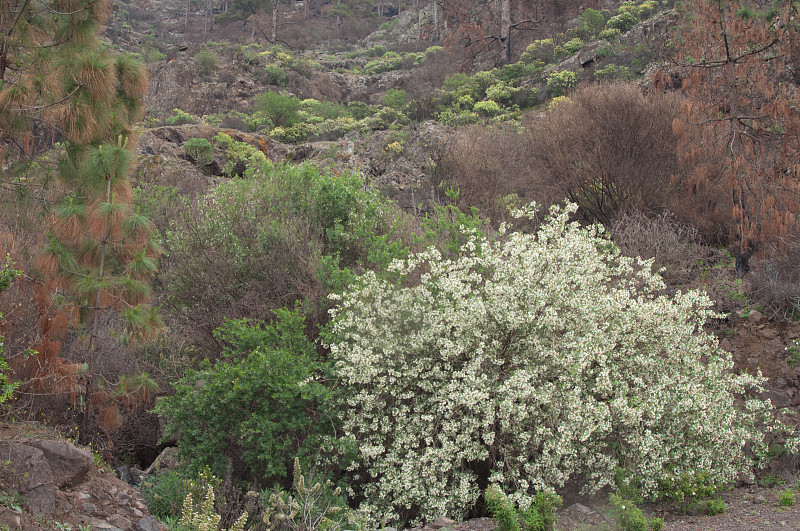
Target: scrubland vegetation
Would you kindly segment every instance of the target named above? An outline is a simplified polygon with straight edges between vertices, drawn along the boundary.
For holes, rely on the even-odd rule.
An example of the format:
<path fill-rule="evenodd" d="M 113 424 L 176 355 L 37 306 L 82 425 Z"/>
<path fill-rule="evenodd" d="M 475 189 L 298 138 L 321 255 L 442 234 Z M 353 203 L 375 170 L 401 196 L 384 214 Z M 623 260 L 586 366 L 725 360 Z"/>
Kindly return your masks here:
<path fill-rule="evenodd" d="M 676 7 L 648 0 L 622 3 L 612 12 L 586 9 L 558 30 L 529 39 L 509 60 L 461 32 L 481 25 L 455 25 L 448 39 L 425 41 L 414 51 L 383 42 L 343 52 L 305 54 L 286 46 L 206 41 L 193 51 L 198 83 L 224 73 L 229 64 L 245 65 L 261 85 L 246 109 L 204 114 L 188 109 L 142 116 L 146 75 L 141 63 L 100 43 L 96 29 L 108 18 L 106 2 L 87 3 L 83 20 L 64 13 L 42 21 L 30 7 L 0 8 L 2 26 L 21 30 L 1 65 L 15 65 L 0 90 L 4 167 L 0 179 L 0 320 L 0 404 L 8 417 L 36 416 L 77 429 L 78 438 L 117 459 L 131 459 L 142 444 L 130 432 L 161 417 L 183 460 L 182 468 L 149 478 L 141 487 L 151 511 L 172 529 L 372 529 L 491 514 L 504 531 L 553 529 L 562 495 L 601 495 L 621 529 L 659 529 L 663 521 L 646 518 L 636 506 L 657 500 L 713 514 L 726 510 L 717 492 L 800 443 L 795 427 L 757 392 L 766 381 L 759 371 L 743 370 L 720 345 L 714 327 L 730 310 L 761 311 L 776 319 L 796 320 L 800 306 L 797 210 L 797 4 L 785 1 L 765 10 L 745 2 L 712 5 L 695 0 Z M 424 122 L 447 132 L 447 143 L 427 152 L 424 171 L 439 200 L 431 209 L 402 209 L 349 167 L 270 160 L 266 143 L 335 143 L 387 131 L 380 155 L 389 166 L 405 154 L 413 128 Z M 142 175 L 130 183 L 135 131 L 193 124 L 214 132 L 182 143 L 180 156 L 219 180 L 195 195 Z M 399 80 L 367 101 L 303 97 L 303 89 L 323 74 L 358 79 L 397 74 Z M 172 61 L 149 40 L 138 55 L 148 65 Z M 351 20 L 366 7 L 346 1 L 328 16 Z M 217 24 L 246 21 L 239 4 Z M 446 1 L 448 17 L 468 16 Z M 643 38 L 658 26 L 659 46 Z M 785 353 L 796 364 L 797 341 Z M 50 51 L 28 52 L 29 40 Z M 789 489 L 780 504 L 795 503 Z"/>

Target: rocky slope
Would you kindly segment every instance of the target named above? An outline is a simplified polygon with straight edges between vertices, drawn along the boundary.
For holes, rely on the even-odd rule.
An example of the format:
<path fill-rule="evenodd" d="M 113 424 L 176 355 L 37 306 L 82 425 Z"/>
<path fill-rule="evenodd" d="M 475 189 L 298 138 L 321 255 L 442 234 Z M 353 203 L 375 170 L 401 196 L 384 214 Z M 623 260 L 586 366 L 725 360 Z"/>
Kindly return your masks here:
<path fill-rule="evenodd" d="M 150 515 L 139 491 L 118 479 L 107 465 L 96 459 L 88 449 L 78 447 L 36 424 L 0 424 L 0 454 L 4 463 L 0 468 L 0 529 L 27 531 L 71 530 L 114 531 L 162 531 L 166 529 Z"/>

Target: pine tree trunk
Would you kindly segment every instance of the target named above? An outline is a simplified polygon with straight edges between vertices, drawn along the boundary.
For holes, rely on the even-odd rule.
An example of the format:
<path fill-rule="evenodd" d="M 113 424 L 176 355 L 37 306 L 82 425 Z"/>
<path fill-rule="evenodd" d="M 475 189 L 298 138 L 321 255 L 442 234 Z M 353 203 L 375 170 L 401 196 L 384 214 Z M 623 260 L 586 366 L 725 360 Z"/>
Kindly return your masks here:
<path fill-rule="evenodd" d="M 502 64 L 508 64 L 511 60 L 511 43 L 510 39 L 511 21 L 511 17 L 510 0 L 501 0 L 501 15 L 500 38 L 502 49 L 502 55 L 501 60 Z"/>

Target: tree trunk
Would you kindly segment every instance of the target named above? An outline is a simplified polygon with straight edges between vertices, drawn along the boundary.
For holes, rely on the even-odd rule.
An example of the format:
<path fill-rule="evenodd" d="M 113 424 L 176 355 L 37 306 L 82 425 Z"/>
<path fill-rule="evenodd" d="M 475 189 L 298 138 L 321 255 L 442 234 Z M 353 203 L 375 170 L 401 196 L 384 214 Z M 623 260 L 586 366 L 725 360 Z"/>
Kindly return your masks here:
<path fill-rule="evenodd" d="M 509 64 L 511 60 L 511 43 L 510 39 L 511 21 L 511 17 L 510 0 L 501 0 L 501 13 L 500 40 L 502 48 L 501 64 Z"/>
<path fill-rule="evenodd" d="M 271 0 L 272 6 L 272 15 L 271 42 L 274 43 L 276 42 L 277 27 L 278 7 L 278 0 Z"/>
<path fill-rule="evenodd" d="M 432 0 L 433 6 L 433 15 L 434 37 L 434 41 L 439 41 L 439 23 L 438 0 Z"/>

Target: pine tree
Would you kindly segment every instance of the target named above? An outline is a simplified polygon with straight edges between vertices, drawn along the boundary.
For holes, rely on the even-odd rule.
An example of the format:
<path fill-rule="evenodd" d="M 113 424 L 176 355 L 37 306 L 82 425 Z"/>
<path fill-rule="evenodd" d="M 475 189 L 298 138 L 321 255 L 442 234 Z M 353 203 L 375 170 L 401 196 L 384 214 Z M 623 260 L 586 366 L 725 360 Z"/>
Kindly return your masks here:
<path fill-rule="evenodd" d="M 131 159 L 132 125 L 141 118 L 148 79 L 143 66 L 126 56 L 113 56 L 100 43 L 100 30 L 110 11 L 110 0 L 0 1 L 0 138 L 5 165 L 17 171 L 28 161 L 36 161 L 27 167 L 45 178 L 41 198 L 46 217 L 45 242 L 31 274 L 42 324 L 40 335 L 33 348 L 37 355 L 23 361 L 17 373 L 41 386 L 50 385 L 71 393 L 94 393 L 95 347 L 105 311 L 115 310 L 124 317 L 130 334 L 145 336 L 161 326 L 156 310 L 146 304 L 150 296 L 149 280 L 155 272 L 158 248 L 152 238 L 151 222 L 134 208 L 128 175 Z M 60 357 L 60 343 L 69 328 L 81 321 L 88 325 L 88 367 L 65 363 Z M 78 372 L 88 368 L 87 386 L 79 386 Z M 3 178 L 14 182 L 15 176 L 9 172 Z"/>
<path fill-rule="evenodd" d="M 683 106 L 684 119 L 675 121 L 674 128 L 680 135 L 679 154 L 688 169 L 683 184 L 690 193 L 703 199 L 706 217 L 718 219 L 726 237 L 736 242 L 738 266 L 747 271 L 747 260 L 754 251 L 780 250 L 780 241 L 797 226 L 797 216 L 800 209 L 800 118 L 795 107 L 798 96 L 800 47 L 797 2 L 779 2 L 765 9 L 747 0 L 721 1 L 695 0 L 688 4 L 685 21 L 677 37 L 677 52 L 674 58 L 679 66 L 682 88 L 689 98 Z M 672 81 L 666 72 L 657 76 L 657 83 L 668 86 Z"/>

